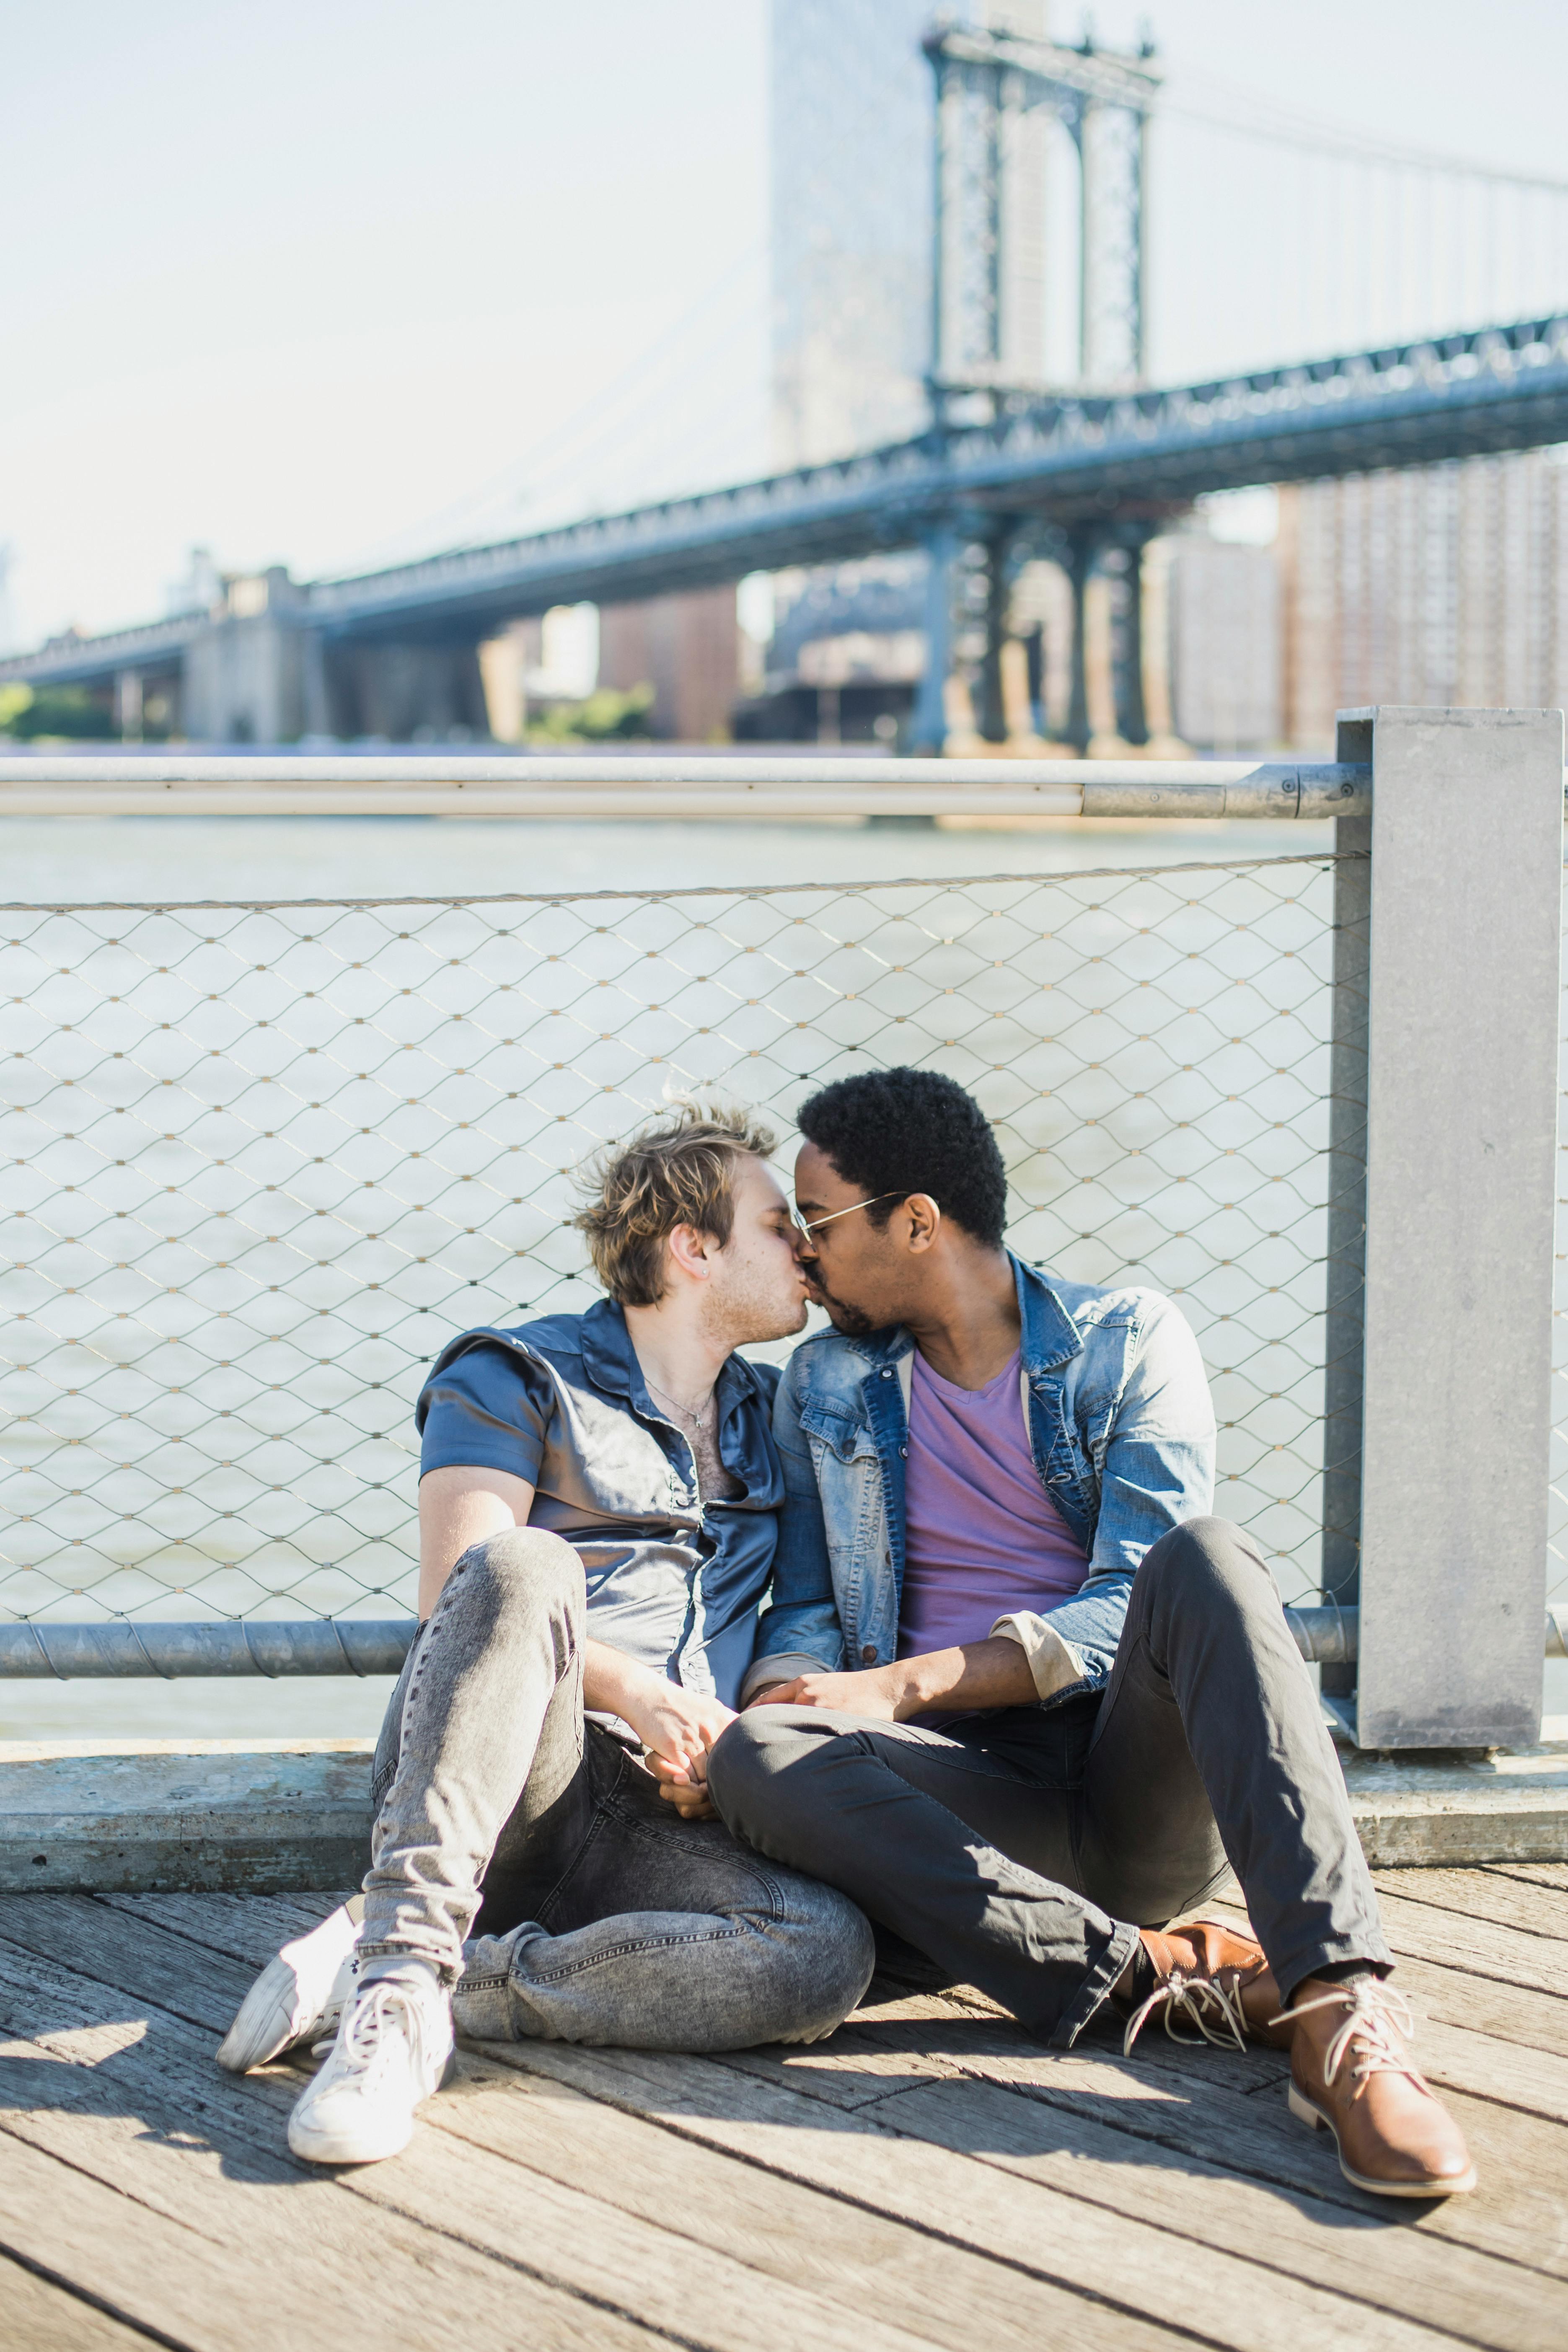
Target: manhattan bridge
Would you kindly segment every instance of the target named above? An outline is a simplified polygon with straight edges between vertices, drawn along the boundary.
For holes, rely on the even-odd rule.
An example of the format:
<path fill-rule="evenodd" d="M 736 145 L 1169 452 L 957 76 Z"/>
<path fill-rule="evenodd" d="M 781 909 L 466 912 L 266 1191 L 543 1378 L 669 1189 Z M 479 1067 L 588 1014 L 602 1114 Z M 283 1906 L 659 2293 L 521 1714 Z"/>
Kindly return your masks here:
<path fill-rule="evenodd" d="M 0 664 L 0 678 L 110 692 L 127 734 L 158 691 L 187 736 L 256 741 L 486 730 L 479 650 L 517 622 L 581 600 L 607 609 L 781 574 L 810 625 L 920 644 L 904 742 L 926 751 L 950 740 L 956 680 L 982 739 L 1005 740 L 1020 578 L 1049 572 L 1064 615 L 1060 741 L 1145 747 L 1171 731 L 1147 556 L 1213 492 L 1395 476 L 1419 493 L 1387 509 L 1403 551 L 1409 633 L 1435 642 L 1456 623 L 1433 602 L 1443 538 L 1464 534 L 1463 463 L 1568 443 L 1568 183 L 1394 145 L 1172 70 L 1149 40 L 1128 51 L 1053 37 L 1045 0 L 980 0 L 932 25 L 928 0 L 794 0 L 773 11 L 771 284 L 727 282 L 547 450 L 522 456 L 516 478 L 548 479 L 552 523 L 520 535 L 500 527 L 517 482 L 491 486 L 402 558 L 347 576 L 296 583 L 284 571 L 210 585 L 186 610 L 102 637 L 68 636 Z M 1552 467 L 1547 502 L 1492 529 L 1497 604 L 1527 610 L 1546 687 L 1510 697 L 1541 702 L 1568 692 L 1568 509 Z M 689 418 L 724 341 L 757 333 L 769 301 L 773 464 L 691 479 Z"/>

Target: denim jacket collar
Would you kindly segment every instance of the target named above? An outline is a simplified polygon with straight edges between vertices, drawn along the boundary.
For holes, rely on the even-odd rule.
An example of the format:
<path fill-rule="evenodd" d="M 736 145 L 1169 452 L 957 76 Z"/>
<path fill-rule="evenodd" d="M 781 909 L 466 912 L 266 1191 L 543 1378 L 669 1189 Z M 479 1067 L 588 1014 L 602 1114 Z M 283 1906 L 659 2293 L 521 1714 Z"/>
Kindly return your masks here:
<path fill-rule="evenodd" d="M 1056 1368 L 1083 1352 L 1084 1341 L 1069 1312 L 1054 1289 L 1035 1268 L 1009 1251 L 1007 1255 L 1013 1269 L 1021 1319 L 1020 1358 L 1023 1370 L 1032 1379 Z M 875 1370 L 899 1363 L 914 1350 L 914 1338 L 906 1327 L 898 1326 L 852 1339 L 851 1343 Z"/>

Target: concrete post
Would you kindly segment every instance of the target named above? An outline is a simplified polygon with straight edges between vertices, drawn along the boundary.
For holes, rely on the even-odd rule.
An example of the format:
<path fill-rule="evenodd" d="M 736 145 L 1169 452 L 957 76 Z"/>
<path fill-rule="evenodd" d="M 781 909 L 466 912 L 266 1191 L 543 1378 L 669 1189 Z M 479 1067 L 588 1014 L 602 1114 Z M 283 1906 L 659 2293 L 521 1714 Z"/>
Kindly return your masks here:
<path fill-rule="evenodd" d="M 1359 1744 L 1394 1748 L 1529 1745 L 1539 1737 L 1542 1684 L 1560 971 L 1563 723 L 1560 711 L 1385 709 L 1344 717 L 1370 724 L 1373 774 L 1370 891 L 1364 1332 L 1361 1467 Z"/>
<path fill-rule="evenodd" d="M 1321 1580 L 1324 1602 L 1352 1610 L 1359 1602 L 1366 1181 L 1368 951 L 1372 818 L 1336 819 L 1333 888 L 1332 996 L 1329 1122 L 1322 1519 Z M 1352 1663 L 1321 1666 L 1321 1685 L 1324 1697 L 1344 1703 L 1335 1709 L 1353 1732 L 1357 1667 Z M 1341 720 L 1335 755 L 1341 763 L 1371 764 L 1372 728 L 1368 721 Z"/>

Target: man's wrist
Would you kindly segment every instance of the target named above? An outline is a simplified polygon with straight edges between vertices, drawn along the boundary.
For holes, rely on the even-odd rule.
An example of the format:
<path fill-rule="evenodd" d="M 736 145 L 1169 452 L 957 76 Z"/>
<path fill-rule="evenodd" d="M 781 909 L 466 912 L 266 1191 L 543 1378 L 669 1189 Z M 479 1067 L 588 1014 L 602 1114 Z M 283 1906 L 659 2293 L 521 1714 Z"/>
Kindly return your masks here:
<path fill-rule="evenodd" d="M 894 1662 L 879 1670 L 892 1701 L 895 1719 L 900 1721 L 939 1704 L 944 1695 L 946 1676 L 933 1670 L 945 1654 L 937 1653 Z"/>

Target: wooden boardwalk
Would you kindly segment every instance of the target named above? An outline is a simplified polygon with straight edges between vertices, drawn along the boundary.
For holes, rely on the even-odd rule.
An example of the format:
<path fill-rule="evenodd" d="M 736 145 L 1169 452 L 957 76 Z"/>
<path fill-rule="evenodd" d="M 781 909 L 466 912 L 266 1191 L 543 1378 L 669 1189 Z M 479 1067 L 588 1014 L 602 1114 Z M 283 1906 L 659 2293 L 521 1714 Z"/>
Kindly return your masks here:
<path fill-rule="evenodd" d="M 237 2083 L 215 2067 L 213 2047 L 257 1967 L 330 1897 L 23 1895 L 0 1898 L 0 2340 L 7 2352 L 130 2352 L 150 2341 L 199 2352 L 476 2352 L 678 2345 L 732 2352 L 981 2352 L 1068 2346 L 1140 2352 L 1194 2342 L 1247 2352 L 1460 2344 L 1556 2352 L 1568 2344 L 1568 1864 L 1379 1874 L 1401 1979 L 1422 2016 L 1417 2051 L 1460 2115 L 1483 2177 L 1479 2194 L 1431 2209 L 1381 2205 L 1343 2184 L 1326 2143 L 1289 2121 L 1278 2054 L 1180 2050 L 1152 2033 L 1129 2063 L 1108 2039 L 1062 2056 L 1043 2051 L 975 1994 L 930 1995 L 880 1980 L 852 2022 L 817 2047 L 704 2061 L 542 2045 L 464 2053 L 461 2082 L 432 2102 L 402 2159 L 331 2177 L 288 2158 L 283 2123 L 301 2077 L 286 2065 Z"/>

